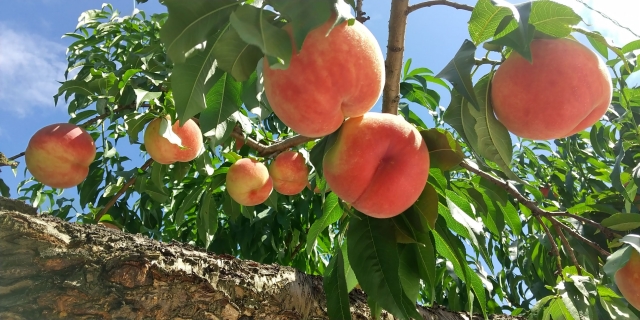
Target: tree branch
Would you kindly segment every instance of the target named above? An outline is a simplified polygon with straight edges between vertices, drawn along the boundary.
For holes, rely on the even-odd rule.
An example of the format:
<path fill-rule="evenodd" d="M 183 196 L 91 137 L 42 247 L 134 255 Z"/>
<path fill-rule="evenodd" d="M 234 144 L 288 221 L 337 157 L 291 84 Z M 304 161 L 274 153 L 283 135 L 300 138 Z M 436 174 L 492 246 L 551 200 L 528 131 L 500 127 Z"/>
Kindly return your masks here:
<path fill-rule="evenodd" d="M 587 218 L 566 212 L 551 212 L 547 215 L 556 217 L 561 216 L 570 217 L 577 220 L 590 225 L 598 229 L 610 240 L 617 238 L 622 238 L 622 236 L 611 229 L 604 226 L 598 223 Z"/>
<path fill-rule="evenodd" d="M 370 20 L 370 18 L 369 16 L 365 16 L 366 14 L 366 12 L 362 11 L 363 1 L 364 0 L 357 0 L 356 5 L 356 20 L 357 20 L 362 23 L 363 23 L 368 20 Z"/>
<path fill-rule="evenodd" d="M 257 151 L 259 156 L 264 157 L 268 157 L 276 153 L 278 153 L 296 146 L 314 140 L 314 138 L 298 135 L 291 137 L 277 143 L 267 146 L 260 143 L 249 137 L 245 137 L 244 133 L 240 127 L 236 127 L 231 134 L 232 137 L 244 140 L 247 146 Z"/>
<path fill-rule="evenodd" d="M 554 254 L 556 262 L 556 266 L 558 275 L 563 276 L 562 269 L 561 257 L 556 242 L 555 242 L 551 233 L 547 226 L 546 226 L 540 217 L 540 216 L 535 215 L 537 216 L 534 216 L 539 223 L 543 228 L 547 236 L 548 237 L 552 247 L 552 253 Z"/>
<path fill-rule="evenodd" d="M 7 158 L 1 151 L 0 154 L 0 167 L 7 166 L 15 167 L 19 164 L 16 162 L 12 160 L 14 159 L 8 158 Z"/>
<path fill-rule="evenodd" d="M 100 222 L 101 217 L 109 210 L 126 191 L 135 182 L 137 178 L 137 174 L 134 174 L 122 187 L 109 201 L 99 212 L 96 216 L 95 220 Z M 144 171 L 152 164 L 154 160 L 150 158 L 142 165 L 140 169 Z"/>
<path fill-rule="evenodd" d="M 577 270 L 578 275 L 582 275 L 581 267 L 580 266 L 576 258 L 575 253 L 573 249 L 568 242 L 565 236 L 560 227 L 560 223 L 554 218 L 550 218 L 549 221 L 550 220 L 556 232 L 560 238 L 563 245 L 564 249 L 569 255 L 572 262 L 573 263 Z"/>
<path fill-rule="evenodd" d="M 398 108 L 398 104 L 400 100 L 400 82 L 403 59 L 403 55 L 404 47 L 407 18 L 408 0 L 392 0 L 389 24 L 389 32 L 387 50 L 387 57 L 385 63 L 385 82 L 383 90 L 383 94 L 382 113 L 397 114 Z"/>
<path fill-rule="evenodd" d="M 574 237 L 583 242 L 587 244 L 596 250 L 602 255 L 606 257 L 607 257 L 612 254 L 601 248 L 598 244 L 592 241 L 587 239 L 583 236 L 578 233 L 570 227 L 564 224 L 559 222 L 560 227 L 561 227 Z"/>
<path fill-rule="evenodd" d="M 475 58 L 475 65 L 477 66 L 487 64 L 494 66 L 499 65 L 503 62 L 502 61 L 494 60 L 489 59 L 489 58 L 484 57 L 480 59 Z"/>
<path fill-rule="evenodd" d="M 433 6 L 438 5 L 443 5 L 451 7 L 457 9 L 469 11 L 473 11 L 474 7 L 469 5 L 463 4 L 458 3 L 446 0 L 430 0 L 432 1 L 427 1 L 415 4 L 408 7 L 407 14 L 408 14 L 419 9 Z"/>
<path fill-rule="evenodd" d="M 504 189 L 518 201 L 530 210 L 535 217 L 543 216 L 553 223 L 561 224 L 554 218 L 557 216 L 568 216 L 589 224 L 601 230 L 605 235 L 609 235 L 613 237 L 620 236 L 609 228 L 605 227 L 598 223 L 589 219 L 566 212 L 551 212 L 541 208 L 533 201 L 527 198 L 523 195 L 511 184 L 509 182 L 494 176 L 480 169 L 473 163 L 465 159 L 460 165 L 464 168 L 484 178 L 498 186 Z M 601 254 L 606 251 L 594 243 L 576 233 L 575 234 L 577 239 L 586 243 L 592 246 L 594 245 L 598 247 Z M 541 223 L 545 228 L 547 227 Z"/>

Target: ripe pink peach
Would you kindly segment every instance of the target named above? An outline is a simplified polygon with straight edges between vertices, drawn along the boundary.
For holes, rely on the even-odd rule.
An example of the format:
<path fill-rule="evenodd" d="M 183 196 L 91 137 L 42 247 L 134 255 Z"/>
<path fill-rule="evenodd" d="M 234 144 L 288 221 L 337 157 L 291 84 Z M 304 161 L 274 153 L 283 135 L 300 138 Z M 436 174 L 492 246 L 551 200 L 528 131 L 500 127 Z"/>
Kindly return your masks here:
<path fill-rule="evenodd" d="M 284 195 L 294 195 L 300 193 L 308 183 L 308 177 L 309 171 L 304 158 L 299 152 L 291 151 L 286 151 L 279 154 L 274 160 L 269 167 L 269 172 L 273 182 L 273 186 L 276 191 Z"/>
<path fill-rule="evenodd" d="M 368 113 L 360 117 L 350 118 L 345 121 L 334 144 L 325 155 L 323 162 L 324 175 L 328 184 L 336 195 L 363 213 L 376 218 L 389 218 L 400 214 L 411 206 L 418 198 L 422 192 L 428 179 L 430 164 L 429 151 L 419 131 L 399 116 L 379 113 Z"/>
<path fill-rule="evenodd" d="M 264 202 L 270 195 L 273 189 L 273 183 L 266 166 L 262 163 L 253 159 L 248 158 L 244 158 L 237 161 L 229 167 L 226 177 L 226 188 L 231 198 L 240 204 L 246 206 L 254 206 Z"/>
<path fill-rule="evenodd" d="M 96 150 L 93 138 L 81 127 L 68 123 L 58 123 L 46 126 L 35 133 L 29 141 L 25 154 L 25 159 L 27 168 L 36 180 L 52 188 L 70 188 L 78 185 L 87 177 L 90 165 L 95 158 Z"/>
<path fill-rule="evenodd" d="M 263 71 L 265 93 L 274 112 L 282 122 L 301 135 L 312 137 L 320 137 L 330 134 L 339 128 L 345 117 L 354 117 L 361 116 L 372 108 L 381 95 L 385 73 L 384 60 L 380 46 L 371 32 L 361 23 L 357 21 L 350 27 L 345 21 L 335 27 L 326 35 L 335 20 L 335 15 L 322 25 L 310 32 L 305 39 L 299 53 L 293 45 L 294 52 L 287 69 L 272 69 L 265 57 Z M 290 32 L 290 28 L 284 28 Z"/>
<path fill-rule="evenodd" d="M 612 96 L 612 82 L 605 63 L 592 51 L 577 41 L 566 39 L 536 39 L 531 44 L 532 64 L 516 52 L 512 52 L 495 73 L 491 87 L 491 98 L 495 114 L 500 122 L 513 134 L 523 138 L 541 140 L 557 139 L 572 135 L 593 125 L 604 115 L 610 104 Z"/>
<path fill-rule="evenodd" d="M 183 126 L 179 126 L 179 122 L 175 122 L 172 126 L 172 130 L 181 140 L 182 147 L 172 143 L 167 139 L 161 136 L 159 132 L 162 118 L 156 118 L 149 123 L 145 131 L 144 138 L 144 144 L 148 153 L 153 160 L 162 164 L 171 164 L 177 161 L 182 162 L 188 162 L 196 158 L 200 152 L 203 145 L 203 140 L 202 133 L 199 127 L 193 120 L 189 119 Z"/>

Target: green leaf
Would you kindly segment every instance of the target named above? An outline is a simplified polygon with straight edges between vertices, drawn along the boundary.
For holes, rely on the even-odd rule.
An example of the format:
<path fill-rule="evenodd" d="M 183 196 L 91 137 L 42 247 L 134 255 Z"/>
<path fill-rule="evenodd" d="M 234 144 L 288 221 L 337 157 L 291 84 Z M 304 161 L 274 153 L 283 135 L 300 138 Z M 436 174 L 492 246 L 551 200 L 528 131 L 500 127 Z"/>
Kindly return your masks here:
<path fill-rule="evenodd" d="M 181 147 L 183 147 L 182 144 L 181 138 L 174 133 L 172 129 L 172 125 L 169 119 L 163 117 L 161 120 L 159 128 L 159 134 L 166 139 L 171 143 Z"/>
<path fill-rule="evenodd" d="M 224 31 L 224 29 L 212 35 L 207 39 L 206 46 L 202 49 L 197 49 L 184 63 L 175 63 L 171 77 L 171 81 L 178 119 L 183 123 L 207 108 L 208 104 L 207 98 L 214 83 L 216 83 L 216 77 L 221 71 L 216 71 L 215 59 L 213 55 L 213 49 L 217 46 Z"/>
<path fill-rule="evenodd" d="M 415 253 L 410 246 L 411 244 L 399 246 L 400 257 L 399 262 L 399 275 L 404 292 L 408 296 L 411 301 L 415 301 L 419 298 L 420 284 L 420 278 L 417 264 L 418 264 Z"/>
<path fill-rule="evenodd" d="M 633 252 L 634 248 L 630 246 L 624 246 L 623 248 L 618 250 L 608 257 L 606 262 L 603 268 L 604 272 L 613 280 L 617 271 L 626 265 L 630 258 Z"/>
<path fill-rule="evenodd" d="M 393 315 L 402 319 L 421 318 L 413 303 L 404 293 L 399 275 L 399 252 L 392 233 L 393 225 L 389 219 L 376 219 L 357 212 L 350 220 L 350 225 L 347 232 L 349 260 L 358 280 L 360 285 L 370 298 Z"/>
<path fill-rule="evenodd" d="M 210 131 L 218 128 L 220 124 L 225 122 L 233 114 L 240 109 L 242 102 L 241 98 L 242 88 L 242 84 L 234 80 L 228 73 L 224 73 L 211 89 L 207 95 L 207 108 L 200 114 L 200 127 L 205 136 L 211 135 Z"/>
<path fill-rule="evenodd" d="M 216 203 L 211 190 L 207 190 L 205 195 L 202 200 L 198 214 L 197 221 L 197 230 L 199 239 L 204 243 L 204 249 L 208 248 L 210 244 L 213 239 L 218 226 L 217 207 Z"/>
<path fill-rule="evenodd" d="M 494 6 L 491 2 L 491 0 L 479 0 L 474 7 L 468 26 L 469 34 L 471 38 L 476 45 L 493 37 L 501 21 L 507 16 L 511 15 L 511 11 L 507 8 Z"/>
<path fill-rule="evenodd" d="M 160 38 L 165 45 L 168 55 L 174 63 L 182 63 L 193 48 L 202 43 L 212 34 L 216 33 L 220 29 L 229 21 L 229 15 L 241 3 L 234 0 L 219 0 L 215 1 L 201 0 L 191 0 L 187 2 L 180 0 L 167 0 L 162 2 L 167 8 L 169 14 L 166 22 L 163 26 L 160 32 Z"/>
<path fill-rule="evenodd" d="M 572 26 L 576 25 L 582 21 L 582 18 L 569 7 L 554 1 L 546 0 L 533 1 L 530 13 L 529 22 L 539 31 L 557 38 L 562 38 L 571 34 L 572 30 Z"/>
<path fill-rule="evenodd" d="M 436 262 L 435 249 L 431 240 L 431 236 L 428 241 L 426 241 L 420 244 L 407 244 L 413 249 L 416 259 L 419 274 L 421 279 L 425 282 L 427 290 L 430 292 L 429 297 L 431 297 L 431 303 L 435 298 L 435 292 L 437 283 L 436 268 Z"/>
<path fill-rule="evenodd" d="M 176 228 L 179 228 L 185 220 L 185 212 L 193 207 L 196 203 L 200 202 L 200 196 L 204 193 L 204 189 L 194 187 L 189 190 L 188 193 L 180 205 L 178 209 L 175 213 L 174 220 Z"/>
<path fill-rule="evenodd" d="M 479 155 L 497 164 L 506 175 L 511 179 L 519 182 L 522 180 L 511 171 L 510 167 L 512 156 L 513 148 L 511 137 L 505 126 L 497 120 L 494 114 L 490 99 L 490 77 L 484 77 L 478 81 L 475 87 L 479 108 L 475 109 L 465 105 L 463 100 L 462 111 L 462 122 L 464 130 L 471 146 Z"/>
<path fill-rule="evenodd" d="M 451 82 L 456 90 L 468 101 L 475 107 L 479 108 L 471 77 L 471 71 L 475 64 L 475 56 L 476 46 L 470 40 L 465 40 L 463 44 L 454 57 L 436 77 L 445 79 Z"/>
<path fill-rule="evenodd" d="M 335 0 L 296 1 L 282 0 L 271 0 L 270 4 L 287 19 L 291 26 L 294 42 L 298 51 L 301 50 L 304 40 L 309 32 L 323 24 L 331 17 L 334 7 Z"/>
<path fill-rule="evenodd" d="M 635 229 L 640 227 L 640 214 L 634 213 L 617 213 L 601 221 L 602 225 L 616 231 L 627 231 Z"/>
<path fill-rule="evenodd" d="M 237 31 L 239 36 L 247 43 L 259 47 L 262 51 L 269 58 L 269 65 L 273 68 L 287 68 L 292 55 L 292 49 L 290 37 L 285 30 L 276 27 L 269 22 L 266 16 L 266 11 L 252 6 L 242 5 L 231 14 L 230 19 L 233 28 Z"/>
<path fill-rule="evenodd" d="M 599 300 L 603 308 L 609 315 L 613 319 L 625 319 L 638 320 L 639 318 L 630 310 L 626 301 L 620 297 L 614 292 L 609 288 L 602 285 L 598 285 L 597 288 Z"/>
<path fill-rule="evenodd" d="M 635 40 L 628 43 L 621 48 L 621 52 L 625 54 L 638 50 L 640 50 L 640 40 Z"/>
<path fill-rule="evenodd" d="M 342 256 L 344 263 L 345 276 L 347 284 L 347 291 L 350 292 L 355 288 L 358 283 L 358 281 L 352 268 L 348 259 L 347 246 L 347 239 L 345 238 L 343 243 L 341 246 Z"/>
<path fill-rule="evenodd" d="M 58 92 L 54 97 L 54 102 L 57 106 L 58 99 L 63 93 L 67 92 L 67 98 L 71 94 L 77 94 L 83 96 L 90 96 L 94 94 L 90 87 L 88 83 L 82 80 L 70 80 L 63 82 L 61 86 L 59 87 Z M 64 101 L 67 101 L 66 97 Z"/>
<path fill-rule="evenodd" d="M 236 81 L 246 81 L 256 69 L 258 62 L 263 57 L 262 53 L 258 47 L 246 43 L 240 36 L 234 28 L 227 28 L 220 38 L 216 46 L 213 47 L 213 53 L 219 68 L 231 74 Z"/>
<path fill-rule="evenodd" d="M 427 183 L 419 197 L 410 209 L 415 211 L 419 213 L 424 219 L 428 224 L 431 229 L 435 228 L 435 224 L 439 214 L 438 211 L 438 194 L 434 187 L 431 184 Z M 423 225 L 421 222 L 420 225 L 412 225 L 422 232 L 429 231 L 419 227 Z"/>
<path fill-rule="evenodd" d="M 434 128 L 432 129 L 420 131 L 429 151 L 430 159 L 430 167 L 438 168 L 444 171 L 451 170 L 462 162 L 464 158 L 464 154 L 461 147 L 449 132 L 440 128 Z"/>
<path fill-rule="evenodd" d="M 104 181 L 104 177 L 105 169 L 100 166 L 102 161 L 94 161 L 89 168 L 89 173 L 86 179 L 78 186 L 79 192 L 79 200 L 81 208 L 85 208 L 88 203 L 92 203 L 96 198 L 98 193 L 99 187 Z"/>
<path fill-rule="evenodd" d="M 316 143 L 313 147 L 310 152 L 310 161 L 313 166 L 320 177 L 324 176 L 323 175 L 323 160 L 325 155 L 334 144 L 340 130 L 340 128 L 333 133 L 329 135 L 324 137 Z"/>
<path fill-rule="evenodd" d="M 466 282 L 466 275 L 462 267 L 466 264 L 462 251 L 464 246 L 460 240 L 453 235 L 449 229 L 445 227 L 447 223 L 439 220 L 436 226 L 436 230 L 433 234 L 435 242 L 435 248 L 438 254 L 439 254 L 450 262 L 451 262 L 455 273 L 461 280 Z"/>
<path fill-rule="evenodd" d="M 159 162 L 154 162 L 151 169 L 151 180 L 153 184 L 161 190 L 163 190 L 165 194 L 169 194 L 168 190 L 167 189 L 163 180 L 168 170 L 168 165 L 157 163 Z"/>
<path fill-rule="evenodd" d="M 210 144 L 213 150 L 217 146 L 223 144 L 231 135 L 236 125 L 236 121 L 230 117 L 216 126 L 216 127 L 205 134 L 205 136 L 209 138 Z"/>
<path fill-rule="evenodd" d="M 151 101 L 156 99 L 160 97 L 162 94 L 162 92 L 151 92 L 141 89 L 137 89 L 137 87 L 134 91 L 136 95 L 136 106 L 140 106 L 143 102 L 147 101 Z"/>
<path fill-rule="evenodd" d="M 238 217 L 240 217 L 242 209 L 240 204 L 235 201 L 231 197 L 228 193 L 229 192 L 225 192 L 224 195 L 223 210 L 224 214 L 228 216 L 231 220 L 232 221 L 236 221 Z"/>
<path fill-rule="evenodd" d="M 311 226 L 307 235 L 307 239 L 306 250 L 308 255 L 311 255 L 317 238 L 320 233 L 330 225 L 334 223 L 340 219 L 343 214 L 343 210 L 340 206 L 339 199 L 335 193 L 331 193 L 327 195 L 323 204 L 323 213 L 321 217 L 315 221 Z"/>
<path fill-rule="evenodd" d="M 443 120 L 448 124 L 467 142 L 471 139 L 477 139 L 475 131 L 470 132 L 468 137 L 464 128 L 462 114 L 462 107 L 467 108 L 466 101 L 463 97 L 458 91 L 454 89 L 451 93 L 451 100 L 449 105 L 445 111 L 443 116 Z"/>
<path fill-rule="evenodd" d="M 9 198 L 10 196 L 10 189 L 2 179 L 0 179 L 0 194 L 1 196 Z"/>
<path fill-rule="evenodd" d="M 343 253 L 341 249 L 337 248 L 336 252 L 330 261 L 323 278 L 323 286 L 326 293 L 327 303 L 327 312 L 330 319 L 351 319 L 351 316 L 349 300 L 349 293 L 345 276 L 345 271 Z"/>
<path fill-rule="evenodd" d="M 622 172 L 622 161 L 625 156 L 625 151 L 622 144 L 623 140 L 622 138 L 616 143 L 616 147 L 613 149 L 618 151 L 614 165 L 609 177 L 611 181 L 611 183 L 615 190 L 621 193 L 627 201 L 632 203 L 633 201 L 629 194 L 626 190 L 624 184 L 623 186 L 621 178 Z"/>

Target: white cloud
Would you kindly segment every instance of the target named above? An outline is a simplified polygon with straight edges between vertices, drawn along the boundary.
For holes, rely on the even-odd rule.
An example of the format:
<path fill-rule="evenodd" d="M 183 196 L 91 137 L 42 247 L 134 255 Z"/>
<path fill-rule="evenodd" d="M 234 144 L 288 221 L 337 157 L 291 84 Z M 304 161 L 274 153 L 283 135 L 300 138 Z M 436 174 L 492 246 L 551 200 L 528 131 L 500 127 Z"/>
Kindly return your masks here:
<path fill-rule="evenodd" d="M 22 117 L 31 113 L 40 108 L 52 109 L 54 105 L 53 96 L 57 91 L 59 84 L 56 80 L 63 80 L 66 67 L 65 47 L 59 44 L 32 33 L 15 30 L 4 24 L 0 23 L 0 110 L 8 111 Z"/>

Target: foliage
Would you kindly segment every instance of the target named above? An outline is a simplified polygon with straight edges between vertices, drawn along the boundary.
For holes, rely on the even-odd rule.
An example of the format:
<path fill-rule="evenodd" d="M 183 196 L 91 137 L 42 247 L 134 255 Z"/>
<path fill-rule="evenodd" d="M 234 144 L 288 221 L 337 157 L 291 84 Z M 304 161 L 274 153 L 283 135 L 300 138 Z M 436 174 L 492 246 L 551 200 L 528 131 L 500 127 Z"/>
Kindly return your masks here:
<path fill-rule="evenodd" d="M 338 319 L 349 316 L 347 293 L 358 285 L 369 295 L 371 307 L 384 309 L 403 319 L 418 316 L 414 304 L 446 306 L 450 310 L 525 315 L 533 319 L 636 319 L 640 314 L 621 297 L 607 269 L 621 267 L 630 255 L 618 253 L 605 268 L 606 257 L 583 240 L 612 252 L 624 246 L 620 235 L 640 232 L 639 208 L 640 88 L 629 88 L 625 81 L 638 69 L 635 55 L 640 39 L 621 48 L 612 47 L 602 35 L 576 28 L 581 19 L 570 8 L 548 0 L 535 1 L 515 6 L 502 1 L 478 0 L 469 22 L 469 37 L 449 63 L 438 75 L 424 67 L 412 68 L 409 58 L 402 68 L 400 114 L 419 129 L 429 146 L 432 162 L 428 184 L 417 203 L 401 215 L 391 219 L 375 219 L 362 215 L 333 194 L 306 189 L 295 197 L 273 193 L 265 203 L 252 207 L 242 206 L 229 197 L 224 185 L 227 167 L 244 156 L 268 162 L 270 158 L 246 145 L 236 151 L 233 131 L 241 129 L 246 138 L 268 146 L 296 135 L 272 113 L 262 88 L 261 59 L 266 57 L 272 67 L 287 68 L 292 45 L 282 25 L 291 21 L 295 42 L 300 45 L 308 32 L 334 14 L 343 19 L 352 19 L 343 0 L 294 1 L 164 0 L 169 13 L 147 16 L 142 10 L 123 17 L 110 5 L 82 13 L 76 31 L 64 35 L 76 39 L 68 48 L 68 76 L 53 99 L 66 101 L 71 123 L 83 124 L 100 147 L 87 179 L 77 187 L 80 212 L 77 223 L 110 222 L 131 233 L 139 233 L 158 240 L 187 242 L 219 254 L 295 267 L 305 273 L 324 276 L 331 317 Z M 613 100 L 606 116 L 589 130 L 555 141 L 534 141 L 514 138 L 493 115 L 488 88 L 495 64 L 487 71 L 476 56 L 481 44 L 498 50 L 503 60 L 513 49 L 527 57 L 533 36 L 566 37 L 575 32 L 585 34 L 615 75 Z M 197 118 L 207 141 L 204 153 L 190 163 L 135 165 L 137 160 L 125 155 L 133 144 L 144 155 L 138 135 L 151 120 L 166 113 L 181 121 Z M 52 215 L 70 220 L 73 201 L 29 178 L 19 185 L 20 197 L 38 207 L 49 201 Z M 309 177 L 311 186 L 327 190 L 319 165 L 334 136 L 297 145 L 313 169 Z M 451 91 L 451 104 L 443 109 L 435 85 Z M 415 111 L 423 107 L 431 117 L 419 117 Z M 487 72 L 474 83 L 476 72 Z M 0 179 L 0 192 L 7 188 Z M 132 188 L 122 188 L 133 179 Z M 541 188 L 551 188 L 545 196 Z"/>

